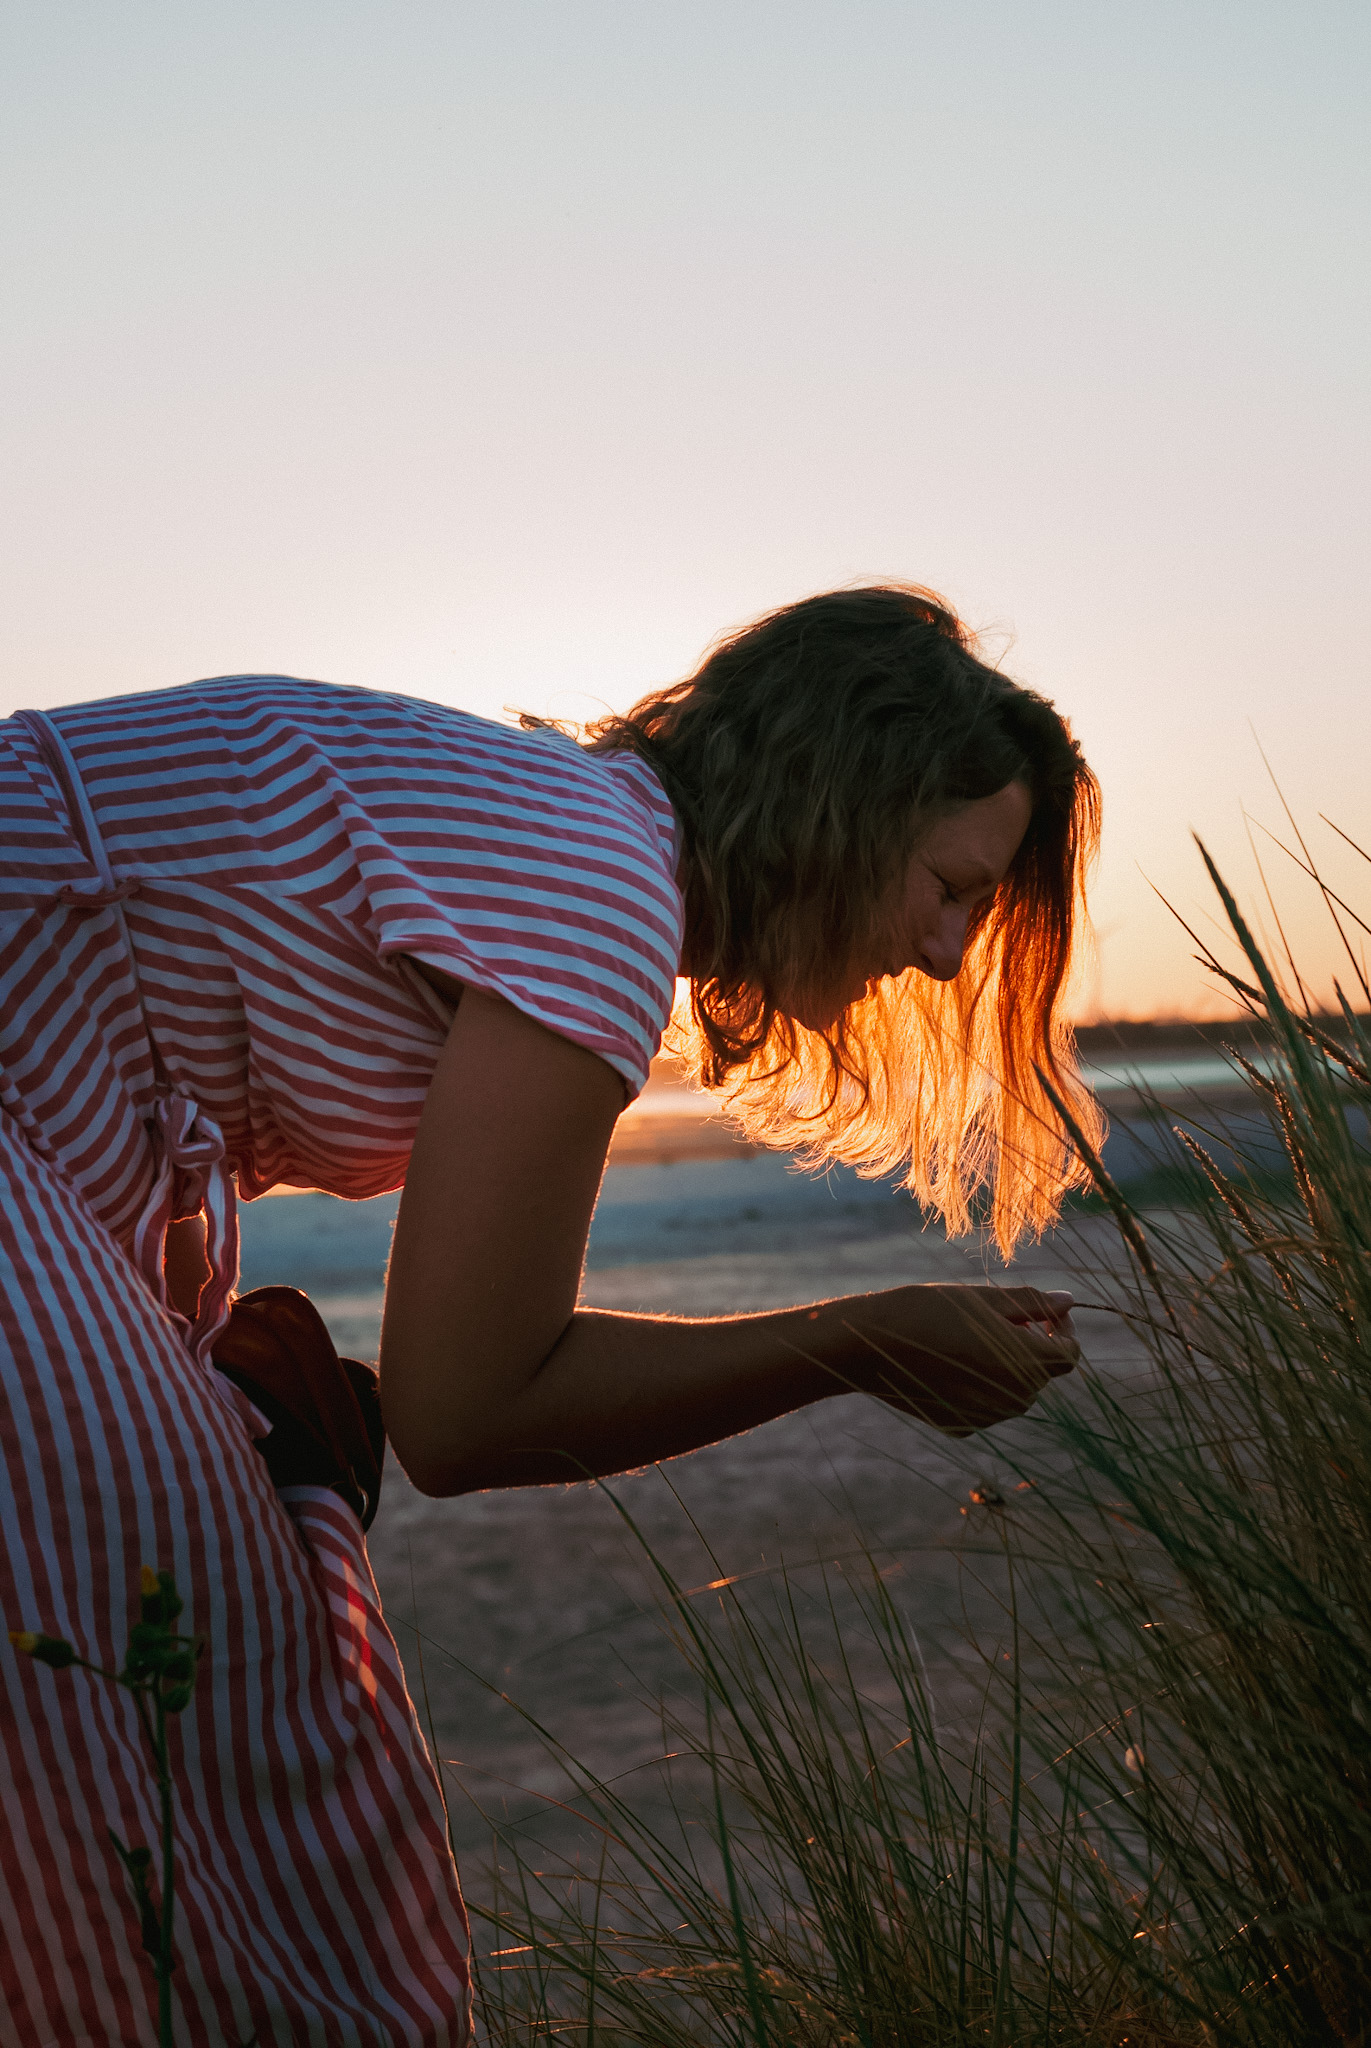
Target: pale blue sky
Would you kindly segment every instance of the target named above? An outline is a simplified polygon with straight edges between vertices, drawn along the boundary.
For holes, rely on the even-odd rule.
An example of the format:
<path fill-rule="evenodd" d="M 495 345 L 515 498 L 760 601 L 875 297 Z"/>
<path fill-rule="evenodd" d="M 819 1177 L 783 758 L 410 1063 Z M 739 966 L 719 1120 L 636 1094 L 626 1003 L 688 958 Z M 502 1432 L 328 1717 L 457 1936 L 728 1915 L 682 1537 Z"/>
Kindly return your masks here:
<path fill-rule="evenodd" d="M 4 448 L 0 710 L 148 688 L 222 671 L 283 668 L 499 710 L 509 702 L 574 713 L 684 671 L 715 631 L 775 602 L 868 573 L 931 581 L 993 633 L 1007 666 L 1070 711 L 1107 788 L 1109 843 L 1098 903 L 1103 963 L 1085 998 L 1136 1015 L 1200 1001 L 1188 951 L 1138 869 L 1188 908 L 1206 902 L 1187 828 L 1197 825 L 1249 886 L 1240 802 L 1277 817 L 1248 725 L 1255 725 L 1299 814 L 1365 829 L 1368 758 L 1368 107 L 1371 13 L 1355 5 L 750 4 L 482 4 L 12 0 L 0 11 L 0 411 Z M 1328 957 L 1320 932 L 1292 910 L 1312 958 Z M 1349 854 L 1334 871 L 1370 899 Z"/>

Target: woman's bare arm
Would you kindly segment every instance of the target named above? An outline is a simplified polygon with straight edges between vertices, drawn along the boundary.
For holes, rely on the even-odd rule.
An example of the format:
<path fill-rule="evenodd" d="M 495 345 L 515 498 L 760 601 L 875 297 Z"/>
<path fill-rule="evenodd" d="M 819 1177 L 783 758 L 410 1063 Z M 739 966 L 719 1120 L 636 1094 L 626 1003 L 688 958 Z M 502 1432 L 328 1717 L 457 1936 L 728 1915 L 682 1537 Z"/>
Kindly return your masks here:
<path fill-rule="evenodd" d="M 434 1495 L 619 1471 L 696 1447 L 856 1385 L 945 1427 L 967 1430 L 1024 1410 L 1051 1376 L 1069 1370 L 1078 1355 L 1061 1298 L 1022 1289 L 910 1287 L 773 1314 L 703 1321 L 575 1310 L 589 1222 L 624 1089 L 611 1067 L 495 998 L 467 989 L 438 1065 L 420 1123 L 398 1218 L 389 1272 L 381 1357 L 382 1400 L 391 1441 L 417 1486 Z"/>

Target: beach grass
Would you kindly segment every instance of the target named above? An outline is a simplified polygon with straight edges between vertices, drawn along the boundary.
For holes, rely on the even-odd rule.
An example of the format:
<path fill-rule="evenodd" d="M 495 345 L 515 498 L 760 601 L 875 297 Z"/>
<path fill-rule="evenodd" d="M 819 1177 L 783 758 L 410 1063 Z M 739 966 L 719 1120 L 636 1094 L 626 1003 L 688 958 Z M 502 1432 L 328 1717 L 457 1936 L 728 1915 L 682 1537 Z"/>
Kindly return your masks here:
<path fill-rule="evenodd" d="M 682 1685 L 662 1707 L 664 1807 L 566 1766 L 590 1847 L 572 1860 L 539 1857 L 520 1835 L 501 1839 L 477 1937 L 483 2026 L 499 2048 L 551 2038 L 666 2048 L 938 2048 L 963 2043 L 1322 2048 L 1371 2040 L 1371 1153 L 1371 1045 L 1362 980 L 1335 1033 L 1292 997 L 1213 874 L 1243 963 L 1230 983 L 1271 1035 L 1273 1072 L 1235 1062 L 1290 1162 L 1288 1176 L 1192 1124 L 1173 1138 L 1165 1168 L 1184 1200 L 1157 1212 L 1121 1195 L 1096 1163 L 1096 1194 L 1117 1221 L 1119 1256 L 1095 1281 L 1137 1332 L 1146 1366 L 1126 1381 L 1085 1370 L 1039 1405 L 1037 1428 L 1014 1443 L 1015 1482 L 975 1506 L 967 1542 L 1000 1598 L 996 1631 L 968 1648 L 977 1683 L 949 1705 L 926 1679 L 910 1598 L 875 1549 L 822 1575 L 778 1572 L 765 1595 L 725 1584 L 704 1604 L 657 1567 L 663 1615 L 679 1649 Z"/>

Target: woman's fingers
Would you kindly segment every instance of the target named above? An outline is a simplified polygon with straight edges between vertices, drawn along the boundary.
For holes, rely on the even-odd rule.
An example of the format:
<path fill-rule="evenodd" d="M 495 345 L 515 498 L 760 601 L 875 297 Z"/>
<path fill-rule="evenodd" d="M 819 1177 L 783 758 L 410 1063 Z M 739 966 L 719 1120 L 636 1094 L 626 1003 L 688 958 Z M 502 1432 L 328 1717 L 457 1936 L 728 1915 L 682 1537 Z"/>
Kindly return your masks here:
<path fill-rule="evenodd" d="M 1017 1333 L 1027 1344 L 1034 1357 L 1054 1377 L 1070 1372 L 1079 1361 L 1082 1349 L 1069 1324 L 1056 1327 L 1049 1335 L 1035 1325 L 1022 1326 Z"/>
<path fill-rule="evenodd" d="M 1067 1345 L 1067 1365 L 1054 1368 L 1059 1371 L 1068 1369 L 1080 1358 L 1080 1347 L 1071 1313 L 1075 1296 L 1064 1290 L 1045 1291 L 1029 1288 L 992 1288 L 984 1290 L 987 1299 L 1012 1325 L 1026 1332 L 1044 1330 L 1052 1341 Z"/>
<path fill-rule="evenodd" d="M 983 1290 L 988 1299 L 1011 1321 L 1026 1323 L 1043 1323 L 1054 1327 L 1069 1319 L 1075 1297 L 1067 1290 L 1043 1290 L 1027 1287 L 996 1287 Z"/>
<path fill-rule="evenodd" d="M 890 1346 L 883 1354 L 894 1370 L 875 1391 L 950 1434 L 963 1435 L 1024 1413 L 1052 1380 L 1070 1372 L 1080 1359 L 1080 1348 L 1070 1321 L 1071 1296 L 1067 1293 L 935 1283 L 887 1298 L 912 1312 L 904 1330 L 893 1323 L 872 1330 Z"/>
<path fill-rule="evenodd" d="M 1075 1298 L 1063 1291 L 1048 1293 L 1038 1289 L 949 1285 L 937 1288 L 953 1311 L 960 1314 L 970 1326 L 979 1326 L 988 1342 L 995 1342 L 995 1334 L 1013 1332 L 1013 1343 L 1062 1345 L 1076 1357 L 1080 1353 L 1070 1312 Z"/>

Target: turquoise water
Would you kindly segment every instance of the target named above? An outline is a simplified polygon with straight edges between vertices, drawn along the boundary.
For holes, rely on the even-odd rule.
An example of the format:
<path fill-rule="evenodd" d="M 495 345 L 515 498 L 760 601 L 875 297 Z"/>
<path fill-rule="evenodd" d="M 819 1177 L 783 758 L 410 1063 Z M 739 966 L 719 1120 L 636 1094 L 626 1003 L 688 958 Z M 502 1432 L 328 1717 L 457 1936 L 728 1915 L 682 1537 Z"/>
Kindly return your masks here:
<path fill-rule="evenodd" d="M 845 1168 L 819 1176 L 798 1174 L 782 1154 L 761 1154 L 733 1159 L 608 1168 L 593 1222 L 587 1261 L 590 1270 L 743 1251 L 767 1254 L 789 1249 L 801 1234 L 806 1242 L 828 1244 L 909 1226 L 917 1218 L 911 1200 L 886 1184 L 864 1181 Z M 355 1203 L 312 1193 L 266 1199 L 240 1207 L 243 1288 L 282 1282 L 326 1295 L 360 1296 L 380 1289 L 399 1195 Z"/>

